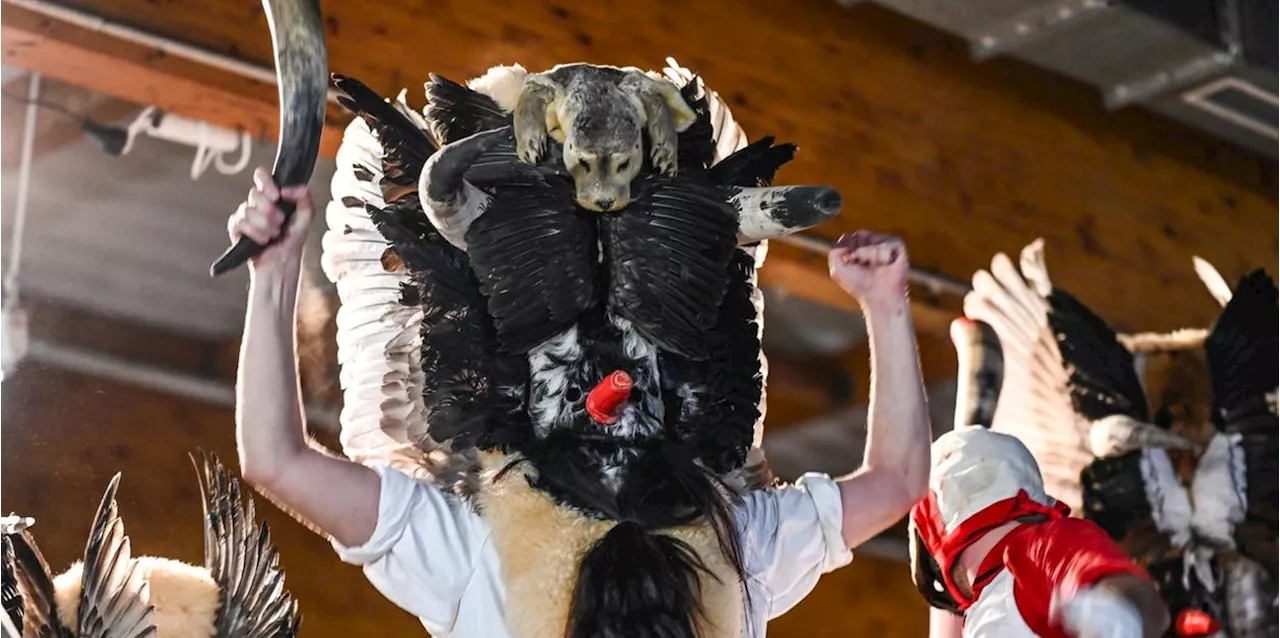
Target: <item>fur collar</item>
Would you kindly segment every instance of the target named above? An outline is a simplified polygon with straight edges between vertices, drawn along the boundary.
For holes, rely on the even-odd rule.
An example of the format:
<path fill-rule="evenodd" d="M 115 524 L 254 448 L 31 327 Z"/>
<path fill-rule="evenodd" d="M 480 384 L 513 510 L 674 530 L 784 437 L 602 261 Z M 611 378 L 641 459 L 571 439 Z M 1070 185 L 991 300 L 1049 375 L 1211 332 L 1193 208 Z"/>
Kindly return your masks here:
<path fill-rule="evenodd" d="M 487 476 L 478 498 L 479 510 L 492 529 L 492 538 L 499 557 L 507 594 L 506 623 L 511 635 L 517 638 L 542 638 L 564 635 L 580 563 L 583 557 L 601 537 L 614 526 L 615 522 L 590 518 L 575 510 L 558 505 L 545 493 L 530 486 L 528 479 L 534 472 L 524 463 L 493 480 L 498 469 L 505 467 L 515 457 L 488 453 L 483 460 Z M 690 545 L 717 578 L 704 578 L 702 584 L 704 617 L 701 624 L 700 638 L 740 638 L 743 614 L 742 584 L 720 551 L 714 531 L 704 521 L 696 524 L 662 531 Z"/>

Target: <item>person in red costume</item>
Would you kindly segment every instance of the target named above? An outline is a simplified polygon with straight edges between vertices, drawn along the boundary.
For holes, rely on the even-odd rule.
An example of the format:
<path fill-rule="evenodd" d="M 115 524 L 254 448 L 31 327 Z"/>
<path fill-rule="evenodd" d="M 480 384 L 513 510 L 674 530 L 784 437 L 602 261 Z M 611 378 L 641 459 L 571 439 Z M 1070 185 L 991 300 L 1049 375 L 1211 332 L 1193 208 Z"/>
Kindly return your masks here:
<path fill-rule="evenodd" d="M 940 638 L 958 629 L 964 638 L 1159 638 L 1169 626 L 1169 615 L 1147 573 L 1139 566 L 1096 524 L 1069 516 L 1069 508 L 1045 494 L 1040 470 L 1031 454 L 1017 438 L 978 427 L 964 427 L 941 436 L 932 447 L 933 464 L 928 495 L 911 510 L 910 525 L 913 578 L 925 599 L 935 608 L 933 638 Z M 963 615 L 961 624 L 945 617 Z"/>

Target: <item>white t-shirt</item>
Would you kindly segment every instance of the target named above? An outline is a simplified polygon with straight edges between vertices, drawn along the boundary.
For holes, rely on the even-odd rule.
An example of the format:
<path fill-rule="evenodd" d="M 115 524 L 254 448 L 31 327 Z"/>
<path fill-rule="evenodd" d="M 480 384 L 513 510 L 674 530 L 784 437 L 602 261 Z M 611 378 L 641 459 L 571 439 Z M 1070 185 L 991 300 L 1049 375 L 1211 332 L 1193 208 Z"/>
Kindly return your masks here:
<path fill-rule="evenodd" d="M 382 478 L 378 520 L 371 538 L 361 547 L 345 547 L 335 541 L 333 545 L 344 562 L 362 566 L 367 579 L 388 599 L 419 618 L 430 634 L 443 638 L 510 638 L 504 621 L 506 596 L 498 558 L 487 523 L 458 498 L 391 468 L 374 468 Z M 752 600 L 753 619 L 743 627 L 757 627 L 754 638 L 764 636 L 766 621 L 787 612 L 813 589 L 821 575 L 849 563 L 853 557 L 842 538 L 842 503 L 837 485 L 826 475 L 808 474 L 795 485 L 752 492 L 739 507 L 736 518 Z"/>
<path fill-rule="evenodd" d="M 1015 580 L 1007 568 L 994 578 L 981 592 L 978 599 L 966 610 L 963 634 L 963 638 L 1036 638 L 1036 635 L 1027 624 L 1018 608 L 1014 593 Z"/>

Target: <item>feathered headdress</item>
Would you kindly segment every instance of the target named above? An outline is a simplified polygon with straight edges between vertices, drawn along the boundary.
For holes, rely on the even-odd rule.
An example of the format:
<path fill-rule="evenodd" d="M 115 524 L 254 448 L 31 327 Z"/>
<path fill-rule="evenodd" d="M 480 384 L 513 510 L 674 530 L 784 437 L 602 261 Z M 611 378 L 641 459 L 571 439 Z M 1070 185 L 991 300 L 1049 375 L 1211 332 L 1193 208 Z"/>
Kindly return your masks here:
<path fill-rule="evenodd" d="M 530 85 L 519 66 L 493 70 L 466 86 L 432 75 L 424 117 L 402 101 L 387 102 L 351 78 L 335 78 L 345 106 L 358 114 L 339 151 L 323 262 L 343 301 L 337 317 L 344 398 L 342 442 L 348 456 L 363 463 L 385 463 L 476 499 L 500 537 L 501 486 L 519 478 L 552 506 L 603 524 L 572 553 L 581 564 L 576 582 L 559 584 L 574 591 L 567 624 L 572 635 L 606 634 L 623 614 L 607 604 L 649 609 L 655 628 L 668 621 L 690 629 L 700 586 L 716 579 L 740 588 L 741 560 L 729 510 L 735 487 L 742 487 L 747 451 L 759 443 L 765 365 L 760 349 L 760 297 L 754 271 L 763 258 L 762 239 L 810 226 L 839 212 L 839 196 L 829 187 L 769 187 L 776 171 L 796 150 L 767 138 L 748 145 L 719 97 L 673 63 L 664 76 L 649 74 L 649 81 L 669 84 L 695 117 L 677 136 L 676 173 L 646 163 L 630 186 L 631 202 L 618 212 L 602 213 L 582 209 L 574 199 L 574 178 L 553 135 L 546 156 L 530 164 L 517 154 L 519 103 Z M 625 557 L 668 592 L 687 592 L 663 604 L 633 580 L 602 576 L 602 567 Z M 571 102 L 609 89 L 583 79 L 561 86 Z M 716 557 L 671 531 L 707 527 Z M 726 563 L 730 571 L 708 580 L 711 562 Z M 618 635 L 648 635 L 642 626 Z"/>

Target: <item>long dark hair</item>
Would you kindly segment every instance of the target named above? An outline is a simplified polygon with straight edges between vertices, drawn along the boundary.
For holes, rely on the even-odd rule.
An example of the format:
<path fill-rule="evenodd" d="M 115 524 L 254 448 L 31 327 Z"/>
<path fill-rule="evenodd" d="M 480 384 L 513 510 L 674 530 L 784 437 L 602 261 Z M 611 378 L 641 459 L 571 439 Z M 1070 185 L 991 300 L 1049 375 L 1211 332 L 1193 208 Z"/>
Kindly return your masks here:
<path fill-rule="evenodd" d="M 750 608 L 741 543 L 734 516 L 735 497 L 716 474 L 695 460 L 696 451 L 678 440 L 629 441 L 603 438 L 586 441 L 568 430 L 531 443 L 500 475 L 527 461 L 538 472 L 528 480 L 563 505 L 618 524 L 595 543 L 582 559 L 566 628 L 567 638 L 692 638 L 698 635 L 699 620 L 706 617 L 701 602 L 705 578 L 720 579 L 692 547 L 660 530 L 704 522 L 713 529 L 719 550 L 743 589 L 745 605 Z M 600 459 L 621 455 L 628 459 L 626 477 L 616 494 L 604 485 L 596 471 Z"/>

